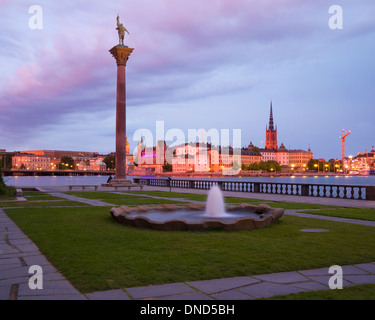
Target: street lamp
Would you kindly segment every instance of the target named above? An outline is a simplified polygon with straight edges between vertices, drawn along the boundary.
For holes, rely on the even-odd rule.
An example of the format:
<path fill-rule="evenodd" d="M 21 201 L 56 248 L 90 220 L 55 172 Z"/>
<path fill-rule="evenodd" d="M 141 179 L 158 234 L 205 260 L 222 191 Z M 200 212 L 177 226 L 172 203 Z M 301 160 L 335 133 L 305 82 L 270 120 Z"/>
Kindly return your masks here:
<path fill-rule="evenodd" d="M 319 164 L 314 164 L 314 167 L 317 167 L 317 173 L 319 173 Z"/>
<path fill-rule="evenodd" d="M 350 159 L 349 166 L 349 170 L 352 170 L 352 162 L 353 156 L 351 155 L 349 155 L 349 161 Z"/>

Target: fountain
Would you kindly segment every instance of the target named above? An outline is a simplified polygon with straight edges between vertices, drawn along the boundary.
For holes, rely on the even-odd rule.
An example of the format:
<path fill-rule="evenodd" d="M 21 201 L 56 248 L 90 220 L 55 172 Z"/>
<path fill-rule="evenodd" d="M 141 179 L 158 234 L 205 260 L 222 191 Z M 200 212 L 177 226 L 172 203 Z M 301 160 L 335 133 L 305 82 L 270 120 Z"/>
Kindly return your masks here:
<path fill-rule="evenodd" d="M 210 189 L 207 200 L 205 213 L 204 216 L 207 217 L 215 218 L 222 217 L 227 217 L 231 215 L 227 213 L 226 212 L 224 201 L 224 197 L 223 197 L 221 189 L 216 185 L 215 185 Z"/>
<path fill-rule="evenodd" d="M 227 231 L 246 229 L 246 230 L 266 227 L 280 218 L 284 213 L 284 209 L 276 208 L 272 208 L 263 204 L 257 206 L 244 203 L 237 206 L 225 208 L 224 198 L 220 189 L 216 184 L 209 191 L 206 204 L 192 204 L 184 206 L 180 206 L 168 204 L 153 206 L 144 206 L 132 207 L 124 206 L 112 208 L 110 212 L 114 220 L 119 223 L 134 227 L 168 231 L 173 230 L 184 230 L 195 231 L 207 229 L 223 229 Z"/>

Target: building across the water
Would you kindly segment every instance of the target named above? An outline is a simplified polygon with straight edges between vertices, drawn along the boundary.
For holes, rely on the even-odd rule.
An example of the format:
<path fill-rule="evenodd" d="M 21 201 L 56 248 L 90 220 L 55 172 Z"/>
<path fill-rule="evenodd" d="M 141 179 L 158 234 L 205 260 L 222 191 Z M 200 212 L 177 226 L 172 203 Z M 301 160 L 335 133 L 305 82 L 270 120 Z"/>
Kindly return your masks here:
<path fill-rule="evenodd" d="M 16 153 L 12 158 L 12 167 L 15 169 L 22 169 L 34 171 L 50 170 L 51 168 L 51 157 L 50 157 L 46 155 L 40 155 L 21 153 Z"/>
<path fill-rule="evenodd" d="M 278 146 L 277 127 L 274 122 L 272 101 L 270 107 L 270 113 L 268 126 L 266 126 L 266 139 L 265 148 L 255 148 L 251 141 L 247 149 L 252 150 L 259 150 L 262 157 L 262 161 L 266 162 L 269 161 L 274 161 L 278 162 L 281 166 L 288 166 L 292 168 L 302 168 L 306 167 L 309 160 L 313 158 L 313 154 L 311 151 L 310 146 L 306 152 L 306 150 L 298 149 L 287 149 L 282 142 L 280 146 Z"/>
<path fill-rule="evenodd" d="M 93 157 L 100 155 L 96 152 L 76 151 L 72 151 L 52 150 L 28 150 L 26 151 L 19 151 L 19 153 L 28 154 L 30 154 L 42 156 L 50 156 L 48 157 L 59 159 L 63 157 L 82 157 L 86 156 Z"/>

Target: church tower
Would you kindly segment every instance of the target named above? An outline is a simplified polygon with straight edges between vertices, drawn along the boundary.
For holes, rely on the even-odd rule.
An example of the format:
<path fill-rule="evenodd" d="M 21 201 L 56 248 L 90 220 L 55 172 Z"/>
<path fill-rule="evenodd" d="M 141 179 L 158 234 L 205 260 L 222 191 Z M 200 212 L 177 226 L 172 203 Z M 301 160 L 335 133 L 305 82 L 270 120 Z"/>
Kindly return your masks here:
<path fill-rule="evenodd" d="M 268 129 L 266 126 L 266 142 L 265 149 L 277 149 L 277 126 L 275 129 L 274 125 L 273 116 L 272 104 L 272 100 L 271 102 L 270 111 L 270 115 Z"/>

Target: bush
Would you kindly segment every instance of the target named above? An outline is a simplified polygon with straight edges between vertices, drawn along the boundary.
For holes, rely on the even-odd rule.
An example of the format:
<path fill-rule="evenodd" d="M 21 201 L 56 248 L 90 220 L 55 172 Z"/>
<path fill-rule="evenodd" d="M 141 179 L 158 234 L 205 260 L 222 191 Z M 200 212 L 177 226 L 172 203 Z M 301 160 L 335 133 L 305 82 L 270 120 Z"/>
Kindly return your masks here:
<path fill-rule="evenodd" d="M 4 181 L 0 170 L 0 195 L 15 196 L 16 194 L 16 189 L 12 187 L 7 186 Z"/>

